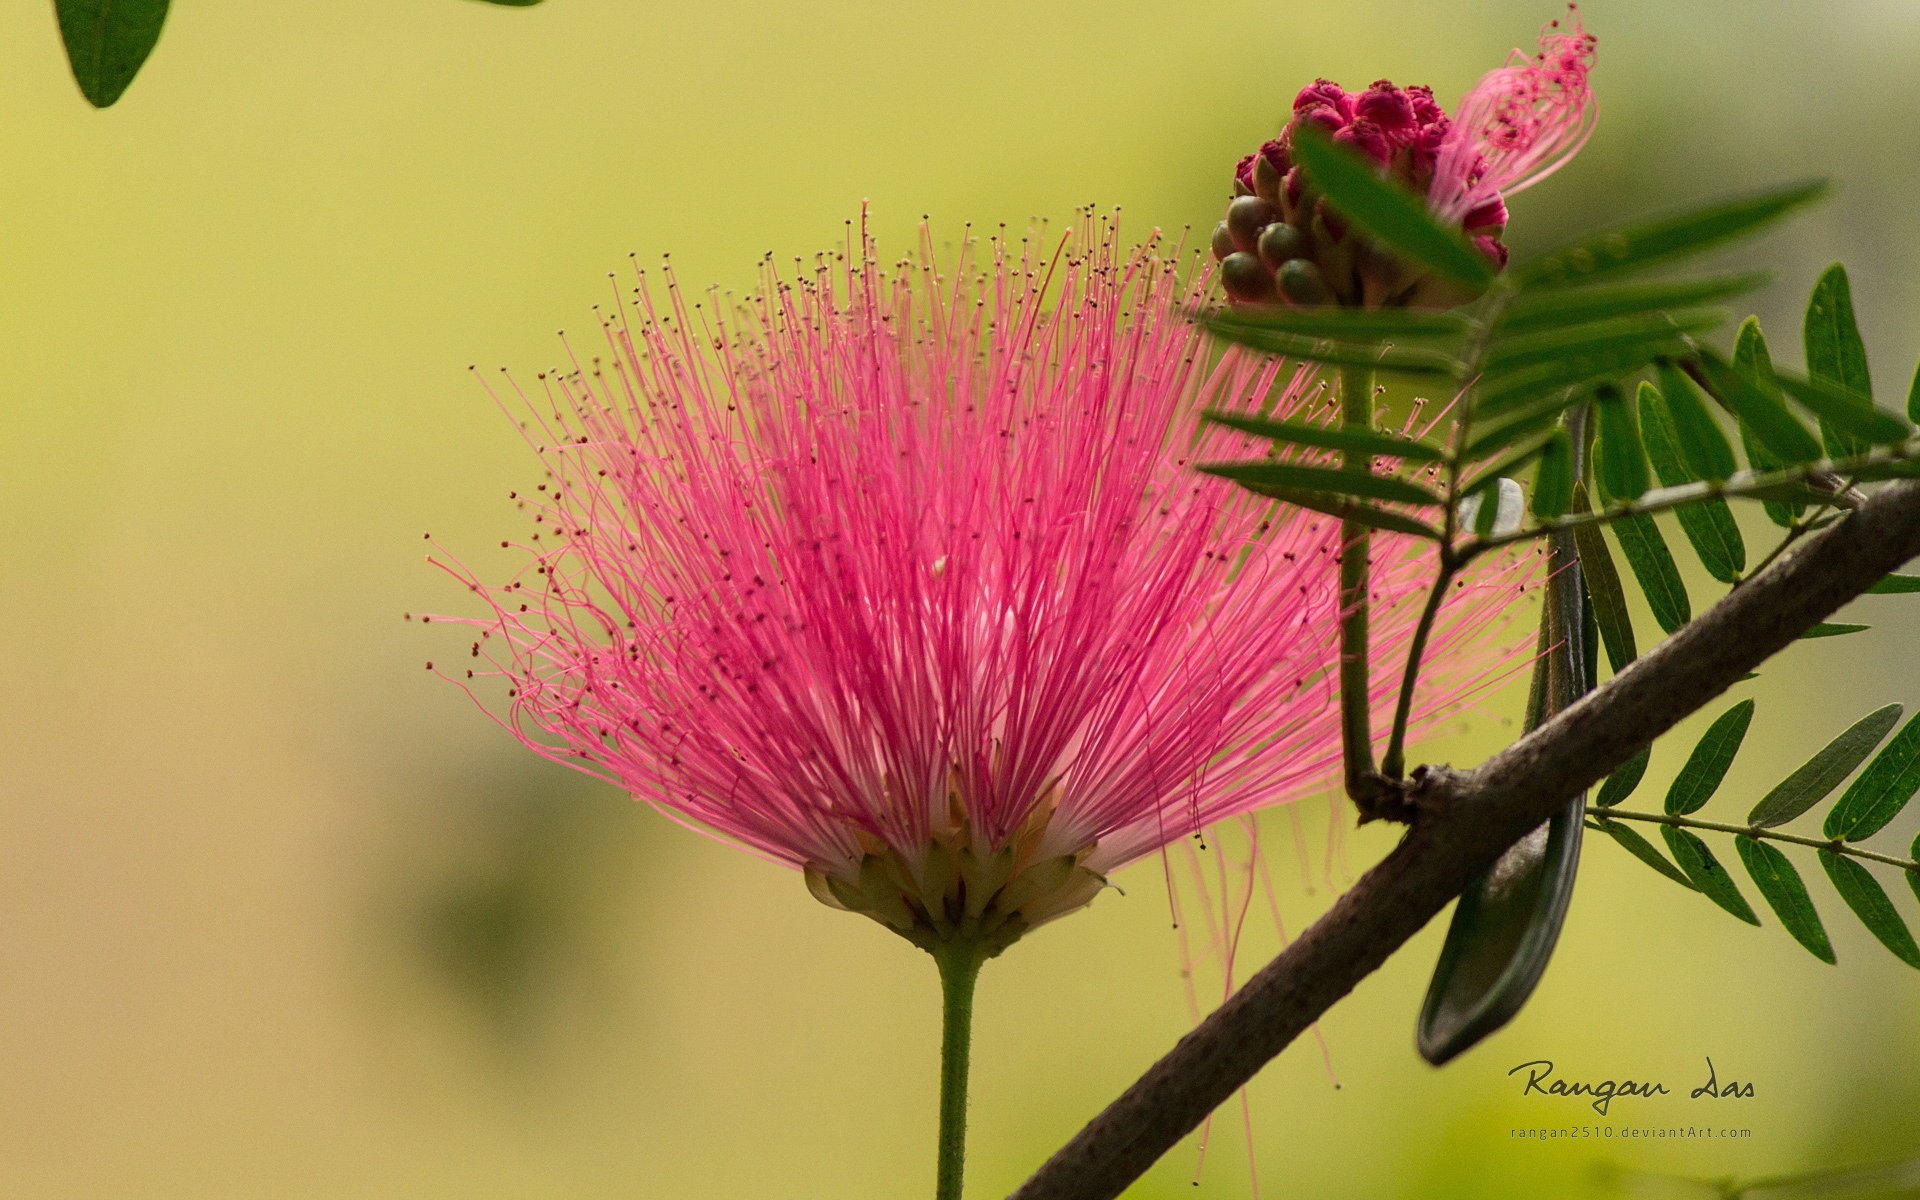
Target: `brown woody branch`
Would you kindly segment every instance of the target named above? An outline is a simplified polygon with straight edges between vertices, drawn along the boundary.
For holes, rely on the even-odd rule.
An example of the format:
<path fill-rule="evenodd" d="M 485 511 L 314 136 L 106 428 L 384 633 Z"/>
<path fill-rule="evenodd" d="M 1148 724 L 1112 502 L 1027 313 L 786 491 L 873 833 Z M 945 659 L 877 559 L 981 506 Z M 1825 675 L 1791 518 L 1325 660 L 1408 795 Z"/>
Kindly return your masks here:
<path fill-rule="evenodd" d="M 1010 1200 L 1111 1200 L 1453 900 L 1476 875 L 1568 801 L 1920 551 L 1920 481 L 1891 484 L 1824 532 L 1811 536 L 1601 688 L 1477 768 L 1461 773 L 1445 767 L 1421 768 L 1411 781 L 1415 818 L 1404 840 L 1309 929 L 1180 1042 L 1015 1191 Z"/>

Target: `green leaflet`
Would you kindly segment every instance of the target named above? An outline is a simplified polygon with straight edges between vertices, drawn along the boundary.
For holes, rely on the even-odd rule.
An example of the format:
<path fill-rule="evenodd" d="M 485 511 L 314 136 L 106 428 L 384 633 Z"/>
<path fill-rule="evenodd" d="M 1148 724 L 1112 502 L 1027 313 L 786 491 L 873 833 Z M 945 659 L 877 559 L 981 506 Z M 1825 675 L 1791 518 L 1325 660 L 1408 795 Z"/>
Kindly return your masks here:
<path fill-rule="evenodd" d="M 1738 469 L 1731 447 L 1691 379 L 1671 362 L 1663 362 L 1657 367 L 1660 380 L 1659 392 L 1672 425 L 1680 452 L 1693 478 L 1724 481 Z"/>
<path fill-rule="evenodd" d="M 1691 620 L 1690 602 L 1672 555 L 1653 518 L 1644 514 L 1635 514 L 1612 521 L 1612 528 L 1633 573 L 1649 603 L 1657 622 L 1670 635 Z"/>
<path fill-rule="evenodd" d="M 1920 591 L 1920 576 L 1897 574 L 1891 574 L 1867 589 L 1867 594 L 1906 594 Z"/>
<path fill-rule="evenodd" d="M 1463 449 L 1463 457 L 1468 461 L 1478 461 L 1507 447 L 1543 434 L 1557 424 L 1566 411 L 1583 399 L 1578 392 L 1564 391 L 1538 398 L 1492 420 L 1475 420 L 1473 436 Z"/>
<path fill-rule="evenodd" d="M 1610 351 L 1572 356 L 1502 373 L 1496 377 L 1481 380 L 1476 386 L 1471 401 L 1475 418 L 1501 416 L 1525 409 L 1537 401 L 1568 389 L 1616 379 L 1642 370 L 1663 353 L 1663 347 L 1638 344 Z M 1575 395 L 1565 401 L 1569 405 L 1581 398 Z"/>
<path fill-rule="evenodd" d="M 1600 820 L 1596 825 L 1642 862 L 1690 890 L 1699 890 L 1692 880 L 1663 856 L 1658 849 L 1635 831 L 1618 821 Z"/>
<path fill-rule="evenodd" d="M 1783 465 L 1814 462 L 1822 456 L 1821 444 L 1790 412 L 1778 393 L 1778 378 L 1735 367 L 1710 350 L 1702 350 L 1702 365 L 1718 394 L 1734 412 L 1744 428 Z M 1757 328 L 1750 317 L 1747 327 Z"/>
<path fill-rule="evenodd" d="M 1406 258 L 1479 294 L 1492 284 L 1494 276 L 1493 264 L 1456 229 L 1439 224 L 1433 217 L 1422 198 L 1376 173 L 1370 164 L 1348 150 L 1336 146 L 1323 130 L 1306 122 L 1295 124 L 1292 140 L 1292 157 L 1337 211 Z"/>
<path fill-rule="evenodd" d="M 1916 715 L 1885 746 L 1842 796 L 1825 821 L 1823 831 L 1827 837 L 1850 841 L 1861 840 L 1881 830 L 1900 812 L 1920 787 L 1920 715 Z"/>
<path fill-rule="evenodd" d="M 1638 499 L 1650 486 L 1647 457 L 1634 409 L 1618 389 L 1609 384 L 1596 389 L 1596 409 L 1598 417 L 1598 441 L 1595 448 L 1596 470 L 1603 494 L 1616 501 Z"/>
<path fill-rule="evenodd" d="M 1675 826 L 1662 825 L 1661 832 L 1675 861 L 1700 891 L 1738 919 L 1757 926 L 1761 923 L 1741 894 L 1733 880 L 1701 839 L 1689 831 Z"/>
<path fill-rule="evenodd" d="M 1812 292 L 1804 317 L 1803 336 L 1808 371 L 1814 379 L 1823 379 L 1869 399 L 1872 393 L 1866 352 L 1858 330 L 1846 271 L 1840 263 L 1834 263 L 1823 273 Z M 1837 426 L 1821 416 L 1822 436 L 1830 457 L 1841 458 L 1857 453 L 1864 447 L 1850 431 Z"/>
<path fill-rule="evenodd" d="M 1610 276 L 1623 274 L 1703 250 L 1747 234 L 1825 195 L 1828 186 L 1825 181 L 1811 181 L 1716 203 L 1690 211 L 1582 239 L 1547 256 L 1515 268 L 1513 274 L 1521 288 L 1575 285 Z"/>
<path fill-rule="evenodd" d="M 1910 385 L 1907 408 L 1909 418 L 1920 424 L 1920 365 L 1917 365 L 1915 373 Z"/>
<path fill-rule="evenodd" d="M 1540 449 L 1530 510 L 1540 520 L 1551 520 L 1566 514 L 1571 507 L 1574 489 L 1573 458 L 1571 443 L 1564 429 L 1554 429 Z"/>
<path fill-rule="evenodd" d="M 1798 640 L 1806 640 L 1845 635 L 1869 630 L 1870 626 L 1864 624 L 1823 622 L 1815 625 L 1799 635 Z"/>
<path fill-rule="evenodd" d="M 1596 286 L 1569 290 L 1545 290 L 1519 293 L 1508 305 L 1496 325 L 1497 333 L 1520 332 L 1657 313 L 1676 312 L 1730 298 L 1764 285 L 1770 278 L 1765 272 L 1711 277 Z"/>
<path fill-rule="evenodd" d="M 168 12 L 168 0 L 54 0 L 58 23 L 74 77 L 86 99 L 97 108 L 109 107 L 119 99 L 143 65 L 156 44 Z"/>
<path fill-rule="evenodd" d="M 1363 498 L 1418 505 L 1431 505 L 1439 502 L 1439 497 L 1423 486 L 1400 477 L 1332 467 L 1309 466 L 1265 460 L 1251 462 L 1201 464 L 1197 470 L 1244 484 L 1310 490 L 1346 497 Z"/>
<path fill-rule="evenodd" d="M 1489 484 L 1495 478 L 1512 476 L 1542 453 L 1559 430 L 1548 430 L 1532 436 L 1512 446 L 1493 458 L 1475 467 L 1473 475 L 1459 487 L 1463 495 L 1476 492 Z"/>
<path fill-rule="evenodd" d="M 1740 328 L 1737 338 L 1734 365 L 1741 370 L 1762 378 L 1772 379 L 1772 367 L 1768 348 L 1756 318 L 1749 318 Z M 1750 465 L 1757 471 L 1773 471 L 1787 465 L 1785 459 L 1770 449 L 1747 422 L 1741 421 L 1738 427 Z M 1790 500 L 1768 500 L 1762 505 L 1770 521 L 1781 527 L 1790 527 L 1803 510 L 1803 505 Z"/>
<path fill-rule="evenodd" d="M 1775 827 L 1799 817 L 1821 801 L 1865 760 L 1898 722 L 1903 710 L 1900 704 L 1890 704 L 1865 716 L 1837 736 L 1762 798 L 1749 815 L 1749 824 L 1761 827 Z"/>
<path fill-rule="evenodd" d="M 1293 308 L 1281 307 L 1258 311 L 1236 311 L 1232 317 L 1238 325 L 1314 339 L 1327 339 L 1359 344 L 1382 341 L 1461 340 L 1475 329 L 1474 323 L 1456 315 L 1415 309 L 1357 309 L 1334 307 Z"/>
<path fill-rule="evenodd" d="M 1440 531 L 1406 515 L 1345 497 L 1301 488 L 1261 484 L 1241 484 L 1253 492 L 1303 508 L 1363 524 L 1369 527 L 1408 534 L 1432 540 L 1440 539 Z"/>
<path fill-rule="evenodd" d="M 1367 429 L 1296 421 L 1275 421 L 1248 415 L 1211 410 L 1203 414 L 1205 420 L 1257 436 L 1286 443 L 1321 449 L 1349 451 L 1367 455 L 1396 457 L 1416 462 L 1436 462 L 1445 458 L 1445 452 L 1427 443 Z"/>
<path fill-rule="evenodd" d="M 1716 496 L 1674 510 L 1683 530 L 1708 572 L 1721 582 L 1736 583 L 1745 567 L 1745 549 L 1738 527 L 1724 498 Z M 1705 478 L 1683 459 L 1673 415 L 1661 392 L 1648 383 L 1641 383 L 1638 399 L 1641 432 L 1648 457 L 1663 486 L 1678 486 Z"/>
<path fill-rule="evenodd" d="M 1785 855 L 1775 847 L 1742 834 L 1735 841 L 1736 849 L 1753 882 L 1788 932 L 1814 956 L 1830 964 L 1836 963 L 1836 958 L 1823 925 L 1800 876 Z"/>
<path fill-rule="evenodd" d="M 1820 849 L 1818 856 L 1836 890 L 1870 932 L 1895 955 L 1912 966 L 1920 969 L 1920 950 L 1886 893 L 1867 869 L 1854 860 L 1827 849 Z"/>
<path fill-rule="evenodd" d="M 1863 452 L 1867 444 L 1893 444 L 1906 440 L 1913 432 L 1905 421 L 1874 406 L 1870 398 L 1843 388 L 1823 379 L 1800 376 L 1788 371 L 1776 371 L 1775 383 L 1803 407 L 1816 415 L 1824 431 L 1830 431 L 1839 444 L 1837 450 L 1830 443 L 1828 453 L 1835 457 L 1846 457 Z"/>
<path fill-rule="evenodd" d="M 1598 524 L 1575 526 L 1574 533 L 1579 552 L 1580 567 L 1592 602 L 1596 623 L 1606 648 L 1610 666 L 1616 675 L 1638 655 L 1623 585 L 1604 536 Z M 1583 512 L 1587 508 L 1583 492 L 1576 491 L 1576 507 Z"/>
<path fill-rule="evenodd" d="M 1599 807 L 1613 807 L 1630 797 L 1642 780 L 1650 760 L 1651 743 L 1643 748 L 1603 780 L 1597 794 L 1596 803 Z"/>
<path fill-rule="evenodd" d="M 1663 353 L 1684 349 L 1681 335 L 1704 332 L 1724 322 L 1725 312 L 1709 311 L 1683 314 L 1657 314 L 1552 328 L 1529 334 L 1494 340 L 1480 361 L 1484 374 L 1491 376 L 1533 365 L 1583 356 L 1637 353 L 1648 363 Z"/>
<path fill-rule="evenodd" d="M 1723 780 L 1745 737 L 1755 706 L 1752 698 L 1736 703 L 1712 723 L 1696 745 L 1685 765 L 1676 777 L 1666 796 L 1665 811 L 1670 815 L 1686 815 L 1697 811 L 1706 804 Z"/>
<path fill-rule="evenodd" d="M 1457 378 L 1463 368 L 1460 362 L 1440 350 L 1339 342 L 1287 333 L 1260 320 L 1239 315 L 1208 315 L 1200 323 L 1217 338 L 1290 359 L 1319 362 L 1339 366 L 1356 366 L 1417 376 Z"/>

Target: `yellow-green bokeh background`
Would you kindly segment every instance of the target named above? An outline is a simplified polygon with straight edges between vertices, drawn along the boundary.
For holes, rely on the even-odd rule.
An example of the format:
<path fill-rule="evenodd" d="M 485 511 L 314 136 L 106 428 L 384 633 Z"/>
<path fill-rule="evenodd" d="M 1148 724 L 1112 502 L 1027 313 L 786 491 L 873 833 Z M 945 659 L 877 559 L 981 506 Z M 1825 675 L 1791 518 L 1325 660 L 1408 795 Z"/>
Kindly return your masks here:
<path fill-rule="evenodd" d="M 1295 87 L 1314 75 L 1430 81 L 1446 103 L 1552 13 L 1549 2 L 914 3 L 560 0 L 522 11 L 461 0 L 179 0 L 155 57 L 117 109 L 91 112 L 70 84 L 46 4 L 16 3 L 0 46 L 0 579 L 7 605 L 0 670 L 0 1194 L 9 1197 L 747 1197 L 893 1200 L 928 1190 L 935 996 L 929 963 L 869 924 L 814 905 L 796 880 L 525 756 L 419 663 L 461 653 L 458 636 L 401 622 L 402 611 L 459 608 L 463 595 L 422 562 L 421 532 L 476 553 L 519 525 L 503 494 L 533 478 L 534 461 L 464 372 L 469 361 L 538 369 L 556 356 L 553 329 L 586 321 L 626 254 L 672 251 L 684 279 L 745 286 L 759 254 L 829 245 L 864 197 L 893 246 L 923 211 L 945 228 L 1119 203 L 1136 229 L 1212 221 L 1231 160 L 1269 132 Z M 1412 1055 L 1410 1022 L 1439 938 L 1432 928 L 1324 1022 L 1339 1090 L 1309 1045 L 1286 1054 L 1253 1087 L 1254 1134 L 1267 1195 L 1322 1197 L 1583 1195 L 1596 1160 L 1699 1174 L 1756 1173 L 1920 1152 L 1920 978 L 1878 949 L 1810 876 L 1844 963 L 1826 969 L 1777 930 L 1742 927 L 1600 844 L 1593 847 L 1557 963 L 1525 1015 L 1481 1050 L 1440 1073 Z M 1835 174 L 1839 199 L 1765 244 L 1781 280 L 1759 303 L 1786 357 L 1795 358 L 1796 302 L 1826 259 L 1849 259 L 1881 389 L 1902 395 L 1920 314 L 1920 241 L 1912 226 L 1920 6 L 1880 0 L 1594 1 L 1601 131 L 1578 165 L 1517 203 L 1513 241 L 1525 249 L 1585 221 L 1792 176 Z M 973 1195 L 998 1196 L 1188 1026 L 1157 871 L 1144 866 L 1114 895 L 992 965 L 980 996 Z M 1732 809 L 1869 706 L 1917 702 L 1914 601 L 1863 602 L 1875 634 L 1808 645 L 1753 688 L 1762 701 Z M 1578 1107 L 1519 1100 L 1506 1068 L 1542 1056 L 1583 1074 L 1691 1079 L 1706 1054 L 1760 1091 L 1727 1115 L 1751 1141 L 1537 1145 L 1509 1138 L 1512 1125 L 1580 1123 Z M 1133 1196 L 1244 1197 L 1250 1185 L 1233 1113 L 1196 1188 L 1190 1146 L 1160 1165 Z M 1700 1106 L 1664 1099 L 1616 1107 L 1614 1122 L 1703 1123 Z M 1471 760 L 1511 728 L 1492 710 L 1443 752 Z M 1295 922 L 1326 904 L 1326 887 L 1283 896 Z M 1387 844 L 1371 833 L 1348 841 L 1349 872 Z M 1287 880 L 1293 855 L 1280 820 L 1271 839 Z M 1274 942 L 1256 918 L 1252 963 Z M 1650 789 L 1682 755 L 1658 756 Z"/>

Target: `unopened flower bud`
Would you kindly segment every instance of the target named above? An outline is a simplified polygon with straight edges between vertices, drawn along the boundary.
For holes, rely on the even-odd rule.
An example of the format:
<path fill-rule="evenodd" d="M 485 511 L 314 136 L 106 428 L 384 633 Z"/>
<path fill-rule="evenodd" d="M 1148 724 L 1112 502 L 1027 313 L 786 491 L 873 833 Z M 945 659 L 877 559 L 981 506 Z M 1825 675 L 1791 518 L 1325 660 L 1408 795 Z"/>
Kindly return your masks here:
<path fill-rule="evenodd" d="M 1285 143 L 1276 139 L 1267 142 L 1253 158 L 1252 173 L 1252 189 L 1254 193 L 1266 199 L 1277 203 L 1280 198 L 1280 189 L 1286 174 L 1291 168 L 1290 153 Z"/>
<path fill-rule="evenodd" d="M 1397 134 L 1412 129 L 1416 123 L 1414 108 L 1410 96 L 1386 80 L 1376 81 L 1355 103 L 1355 121 L 1366 121 L 1391 134 Z"/>
<path fill-rule="evenodd" d="M 1337 114 L 1343 121 L 1353 116 L 1353 100 L 1337 83 L 1321 78 L 1301 90 L 1294 100 L 1293 109 L 1296 114 L 1300 114 L 1317 105 L 1324 106 Z"/>
<path fill-rule="evenodd" d="M 1275 274 L 1263 264 L 1256 254 L 1237 252 L 1222 260 L 1220 278 L 1230 299 L 1240 304 L 1271 304 L 1276 298 Z"/>
<path fill-rule="evenodd" d="M 1226 222 L 1222 221 L 1216 226 L 1211 239 L 1211 251 L 1216 261 L 1223 260 L 1235 250 Z"/>
<path fill-rule="evenodd" d="M 1277 270 L 1285 261 L 1303 256 L 1306 248 L 1305 240 L 1296 227 L 1283 222 L 1276 222 L 1264 228 L 1258 240 L 1257 252 L 1264 264 L 1271 270 Z"/>
<path fill-rule="evenodd" d="M 1261 229 L 1279 218 L 1279 211 L 1275 205 L 1257 196 L 1242 196 L 1236 198 L 1229 206 L 1225 223 L 1235 250 L 1249 252 L 1255 250 Z"/>
<path fill-rule="evenodd" d="M 1279 291 L 1290 302 L 1301 305 L 1321 305 L 1331 303 L 1334 297 L 1319 268 L 1311 261 L 1304 259 L 1294 259 L 1282 264 L 1275 278 Z"/>
<path fill-rule="evenodd" d="M 1386 130 L 1369 120 L 1356 119 L 1333 134 L 1333 140 L 1362 154 L 1377 166 L 1385 167 L 1392 157 L 1395 147 Z"/>

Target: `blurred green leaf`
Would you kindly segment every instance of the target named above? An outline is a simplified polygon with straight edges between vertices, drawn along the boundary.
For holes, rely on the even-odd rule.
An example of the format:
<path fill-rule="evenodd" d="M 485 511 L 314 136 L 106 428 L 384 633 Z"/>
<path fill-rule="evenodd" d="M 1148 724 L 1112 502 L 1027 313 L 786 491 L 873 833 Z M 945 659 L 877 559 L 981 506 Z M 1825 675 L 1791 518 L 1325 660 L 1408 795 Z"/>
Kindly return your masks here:
<path fill-rule="evenodd" d="M 1920 576 L 1891 574 L 1867 589 L 1867 594 L 1906 594 L 1920 591 Z"/>
<path fill-rule="evenodd" d="M 1349 520 L 1375 528 L 1436 540 L 1440 537 L 1440 531 L 1411 517 L 1342 496 L 1296 487 L 1243 483 L 1250 491 L 1299 507 Z"/>
<path fill-rule="evenodd" d="M 1599 789 L 1596 802 L 1599 807 L 1614 807 L 1631 796 L 1642 780 L 1650 761 L 1651 747 L 1650 743 L 1605 778 Z"/>
<path fill-rule="evenodd" d="M 1423 486 L 1400 477 L 1333 467 L 1311 466 L 1262 460 L 1253 462 L 1200 464 L 1199 471 L 1245 484 L 1310 490 L 1348 497 L 1418 505 L 1431 505 L 1439 502 L 1439 497 Z"/>
<path fill-rule="evenodd" d="M 1602 819 L 1597 823 L 1599 828 L 1645 864 L 1690 890 L 1699 890 L 1696 884 L 1662 855 L 1659 850 L 1638 833 L 1620 822 Z"/>
<path fill-rule="evenodd" d="M 1446 353 L 1437 350 L 1334 341 L 1289 333 L 1256 317 L 1236 315 L 1210 315 L 1201 322 L 1208 331 L 1220 339 L 1295 360 L 1318 362 L 1339 366 L 1359 366 L 1416 376 L 1454 378 L 1460 375 L 1464 366 Z"/>
<path fill-rule="evenodd" d="M 107 108 L 119 99 L 153 50 L 168 12 L 168 0 L 54 0 L 58 23 L 74 77 L 86 99 L 97 108 Z"/>
<path fill-rule="evenodd" d="M 1364 344 L 1381 341 L 1438 340 L 1461 340 L 1476 328 L 1473 322 L 1456 315 L 1417 309 L 1360 309 L 1326 306 L 1318 307 L 1277 307 L 1261 310 L 1236 311 L 1231 319 L 1244 325 L 1302 337 Z M 1212 314 L 1201 314 L 1199 320 L 1207 321 Z"/>
<path fill-rule="evenodd" d="M 1500 334 L 1657 313 L 1676 312 L 1729 298 L 1764 285 L 1771 278 L 1763 272 L 1685 280 L 1641 282 L 1567 290 L 1521 292 L 1509 303 L 1495 326 Z"/>
<path fill-rule="evenodd" d="M 1737 850 L 1757 888 L 1790 934 L 1814 956 L 1830 964 L 1836 963 L 1836 958 L 1822 923 L 1799 874 L 1784 854 L 1774 847 L 1743 834 L 1734 840 Z"/>
<path fill-rule="evenodd" d="M 1558 430 L 1550 429 L 1537 433 L 1510 447 L 1483 463 L 1477 465 L 1472 476 L 1459 487 L 1462 494 L 1475 492 L 1497 477 L 1511 477 L 1544 452 Z"/>
<path fill-rule="evenodd" d="M 1596 470 L 1603 494 L 1616 501 L 1639 499 L 1650 487 L 1647 457 L 1633 407 L 1621 392 L 1610 384 L 1596 389 L 1596 409 L 1598 417 L 1598 440 L 1595 450 Z"/>
<path fill-rule="evenodd" d="M 1539 458 L 1530 509 L 1538 519 L 1549 520 L 1563 516 L 1571 507 L 1574 485 L 1572 448 L 1565 429 L 1553 429 L 1539 449 Z"/>
<path fill-rule="evenodd" d="M 1741 325 L 1737 338 L 1733 365 L 1757 378 L 1772 379 L 1773 375 L 1769 350 L 1756 318 L 1750 318 Z M 1773 452 L 1746 421 L 1739 421 L 1739 428 L 1744 448 L 1751 466 L 1758 471 L 1772 471 L 1788 465 L 1783 457 Z M 1770 521 L 1782 527 L 1791 527 L 1803 509 L 1800 504 L 1790 500 L 1768 500 L 1763 507 Z M 1791 414 L 1787 414 L 1787 421 L 1792 422 Z"/>
<path fill-rule="evenodd" d="M 1607 351 L 1573 355 L 1484 377 L 1476 383 L 1471 399 L 1473 413 L 1477 418 L 1500 416 L 1527 408 L 1534 402 L 1568 389 L 1616 380 L 1646 369 L 1655 359 L 1673 350 L 1671 345 L 1630 344 Z M 1578 396 L 1566 400 L 1571 404 Z"/>
<path fill-rule="evenodd" d="M 1712 723 L 1702 736 L 1670 787 L 1665 800 L 1665 811 L 1670 815 L 1688 815 L 1704 806 L 1721 784 L 1745 737 L 1755 706 L 1755 700 L 1747 699 L 1735 704 Z"/>
<path fill-rule="evenodd" d="M 1650 362 L 1659 357 L 1684 349 L 1683 335 L 1707 331 L 1724 322 L 1725 312 L 1660 314 L 1549 329 L 1523 336 L 1494 339 L 1481 359 L 1482 371 L 1491 376 L 1542 363 L 1560 361 L 1576 356 L 1616 355 L 1637 352 L 1640 362 Z"/>
<path fill-rule="evenodd" d="M 1788 213 L 1823 197 L 1829 187 L 1825 181 L 1809 181 L 1749 196 L 1715 203 L 1687 212 L 1584 238 L 1513 271 L 1520 288 L 1569 286 L 1630 272 L 1709 249 L 1757 230 Z"/>
<path fill-rule="evenodd" d="M 1326 132 L 1306 121 L 1293 126 L 1292 157 L 1337 211 L 1407 259 L 1478 294 L 1490 286 L 1494 278 L 1493 265 L 1457 229 L 1439 224 L 1422 198 L 1378 174 L 1370 163 L 1353 153 L 1334 144 Z"/>
<path fill-rule="evenodd" d="M 1461 451 L 1466 461 L 1477 461 L 1502 449 L 1543 433 L 1553 427 L 1568 409 L 1581 399 L 1572 392 L 1564 392 L 1546 396 L 1491 420 L 1476 420 L 1472 426 L 1473 434 Z"/>
<path fill-rule="evenodd" d="M 1886 745 L 1847 790 L 1827 818 L 1822 828 L 1826 837 L 1856 842 L 1870 836 L 1886 826 L 1920 790 L 1920 715 L 1916 715 Z"/>
<path fill-rule="evenodd" d="M 1659 626 L 1670 635 L 1691 620 L 1690 602 L 1673 557 L 1653 518 L 1644 514 L 1634 514 L 1612 521 L 1612 529 Z"/>
<path fill-rule="evenodd" d="M 1544 837 L 1522 839 L 1462 890 L 1417 1022 L 1417 1045 L 1424 1059 L 1437 1065 L 1452 1059 L 1510 1020 L 1531 995 L 1548 964 L 1562 926 L 1577 875 L 1585 809 L 1585 792 L 1568 801 L 1544 825 Z M 1531 730 L 1578 700 L 1591 686 L 1583 640 L 1586 628 L 1573 538 L 1564 530 L 1548 535 L 1548 579 L 1525 727 Z M 1499 520 L 1480 522 L 1486 528 L 1521 522 L 1525 506 L 1519 485 L 1505 478 L 1497 480 Z M 1482 513 L 1494 507 L 1491 494 L 1481 495 Z"/>
<path fill-rule="evenodd" d="M 1899 720 L 1903 710 L 1900 704 L 1890 704 L 1865 716 L 1837 736 L 1762 798 L 1749 815 L 1749 824 L 1761 827 L 1778 826 L 1799 817 L 1822 800 L 1863 762 Z"/>
<path fill-rule="evenodd" d="M 1884 890 L 1867 869 L 1851 858 L 1823 848 L 1817 854 L 1836 890 L 1870 932 L 1895 955 L 1910 965 L 1920 969 L 1920 949 Z"/>
<path fill-rule="evenodd" d="M 1834 623 L 1823 622 L 1815 625 L 1799 635 L 1798 641 L 1844 635 L 1868 630 L 1870 626 L 1864 624 Z"/>
<path fill-rule="evenodd" d="M 1704 842 L 1690 831 L 1673 826 L 1662 826 L 1661 832 L 1676 863 L 1700 891 L 1732 915 L 1757 927 L 1761 923 L 1738 889 L 1732 878 L 1721 865 Z"/>
<path fill-rule="evenodd" d="M 1683 530 L 1708 572 L 1721 582 L 1736 583 L 1745 567 L 1745 545 L 1725 499 L 1715 496 L 1674 510 Z M 1703 478 L 1683 460 L 1673 416 L 1660 391 L 1646 382 L 1640 386 L 1638 405 L 1641 431 L 1648 457 L 1663 486 L 1677 486 Z"/>
<path fill-rule="evenodd" d="M 1920 424 L 1920 365 L 1917 364 L 1915 373 L 1910 385 L 1907 407 L 1909 419 Z"/>
<path fill-rule="evenodd" d="M 1804 318 L 1803 333 L 1808 372 L 1814 379 L 1825 380 L 1871 401 L 1872 390 L 1866 353 L 1855 319 L 1848 278 L 1843 265 L 1835 262 L 1822 275 L 1814 287 Z M 1830 457 L 1841 458 L 1857 453 L 1862 447 L 1852 430 L 1820 413 L 1822 434 Z"/>
<path fill-rule="evenodd" d="M 1203 414 L 1205 420 L 1257 436 L 1291 444 L 1323 449 L 1348 451 L 1375 456 L 1387 456 L 1422 462 L 1440 461 L 1445 458 L 1445 452 L 1424 442 L 1366 429 L 1298 421 L 1273 421 L 1257 417 L 1214 410 Z"/>

